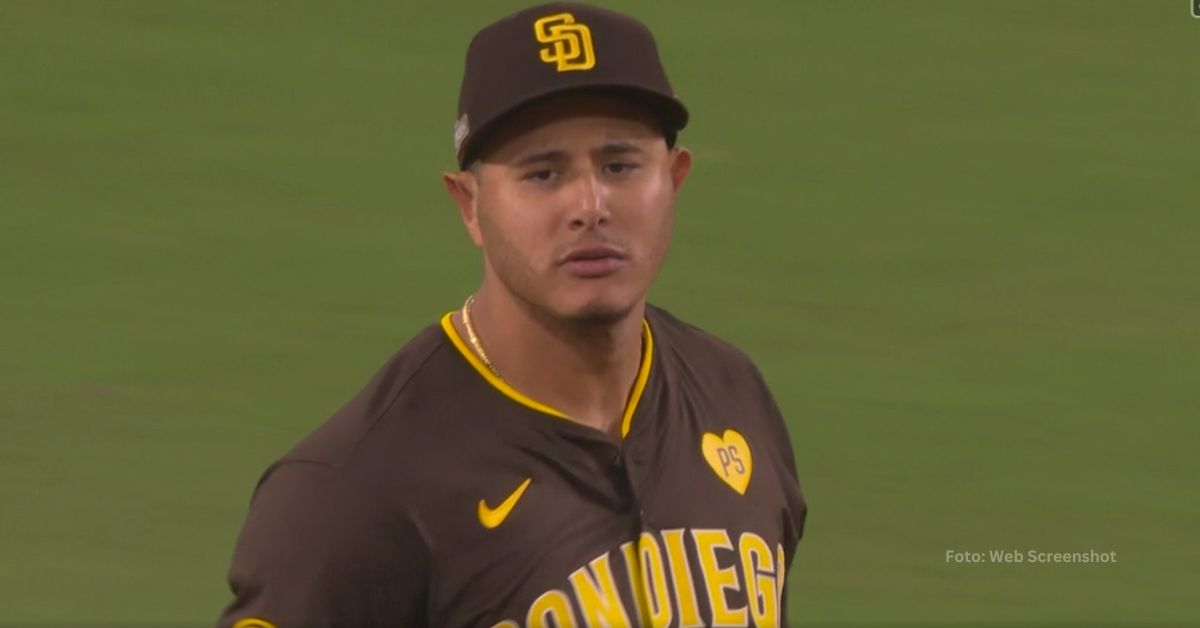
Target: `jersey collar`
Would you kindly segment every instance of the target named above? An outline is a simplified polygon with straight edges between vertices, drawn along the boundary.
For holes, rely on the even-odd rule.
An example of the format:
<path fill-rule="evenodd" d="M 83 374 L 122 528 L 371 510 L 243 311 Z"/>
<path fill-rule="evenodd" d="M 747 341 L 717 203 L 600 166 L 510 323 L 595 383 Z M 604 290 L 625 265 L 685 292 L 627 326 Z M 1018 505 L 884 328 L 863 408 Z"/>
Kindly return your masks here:
<path fill-rule="evenodd" d="M 468 346 L 459 334 L 452 321 L 453 310 L 442 317 L 441 326 L 452 343 L 464 358 L 487 383 L 507 397 L 520 404 L 534 410 L 562 419 L 571 420 L 567 414 L 553 407 L 538 401 L 518 391 L 491 372 Z M 642 322 L 643 336 L 643 353 L 638 373 L 624 411 L 621 423 L 621 435 L 623 439 L 630 430 L 632 419 L 646 386 L 650 372 L 653 353 L 653 337 L 648 323 L 644 318 Z"/>

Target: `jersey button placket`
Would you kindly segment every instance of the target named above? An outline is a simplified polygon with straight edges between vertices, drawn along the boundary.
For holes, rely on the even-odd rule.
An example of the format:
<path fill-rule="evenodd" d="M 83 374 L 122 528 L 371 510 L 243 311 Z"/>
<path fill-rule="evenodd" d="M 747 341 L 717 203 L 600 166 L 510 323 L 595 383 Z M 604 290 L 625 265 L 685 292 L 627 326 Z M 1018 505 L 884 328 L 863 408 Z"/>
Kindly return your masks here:
<path fill-rule="evenodd" d="M 642 458 L 635 452 L 623 451 L 620 457 L 624 479 L 630 492 L 632 504 L 637 510 L 639 520 L 643 529 L 653 529 L 652 523 L 647 517 L 642 495 L 639 489 L 645 470 Z"/>

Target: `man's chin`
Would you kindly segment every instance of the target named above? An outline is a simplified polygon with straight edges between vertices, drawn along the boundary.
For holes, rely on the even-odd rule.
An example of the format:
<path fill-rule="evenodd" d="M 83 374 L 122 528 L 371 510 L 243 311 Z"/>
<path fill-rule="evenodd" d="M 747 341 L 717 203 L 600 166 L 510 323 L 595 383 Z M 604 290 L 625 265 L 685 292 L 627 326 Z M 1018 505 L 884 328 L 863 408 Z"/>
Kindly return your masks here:
<path fill-rule="evenodd" d="M 568 320 L 573 324 L 586 327 L 609 327 L 625 321 L 633 314 L 636 304 L 618 303 L 598 300 L 591 301 L 571 309 L 564 318 Z"/>

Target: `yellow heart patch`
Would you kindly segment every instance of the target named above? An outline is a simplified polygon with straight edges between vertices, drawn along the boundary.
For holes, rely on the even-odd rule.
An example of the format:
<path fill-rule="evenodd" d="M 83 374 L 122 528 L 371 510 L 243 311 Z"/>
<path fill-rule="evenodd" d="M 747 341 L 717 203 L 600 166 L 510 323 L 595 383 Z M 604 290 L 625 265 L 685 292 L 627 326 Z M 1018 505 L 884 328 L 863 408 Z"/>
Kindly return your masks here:
<path fill-rule="evenodd" d="M 720 478 L 740 494 L 744 495 L 750 481 L 752 470 L 752 456 L 749 446 L 741 434 L 730 428 L 720 437 L 713 433 L 705 433 L 702 437 L 701 447 L 704 458 Z"/>

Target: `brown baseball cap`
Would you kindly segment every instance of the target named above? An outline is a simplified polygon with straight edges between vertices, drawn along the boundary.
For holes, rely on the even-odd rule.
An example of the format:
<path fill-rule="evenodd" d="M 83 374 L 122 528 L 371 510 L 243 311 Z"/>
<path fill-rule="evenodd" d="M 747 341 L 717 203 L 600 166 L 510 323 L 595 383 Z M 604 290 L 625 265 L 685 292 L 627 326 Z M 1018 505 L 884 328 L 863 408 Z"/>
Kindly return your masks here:
<path fill-rule="evenodd" d="M 673 146 L 677 132 L 687 124 L 688 110 L 673 92 L 661 63 L 653 36 L 643 23 L 629 16 L 592 5 L 558 2 L 531 7 L 500 19 L 479 31 L 469 44 L 453 137 L 460 168 L 470 164 L 490 130 L 502 119 L 527 103 L 559 93 L 580 90 L 598 90 L 627 96 L 644 104 L 657 116 L 668 144 Z"/>

